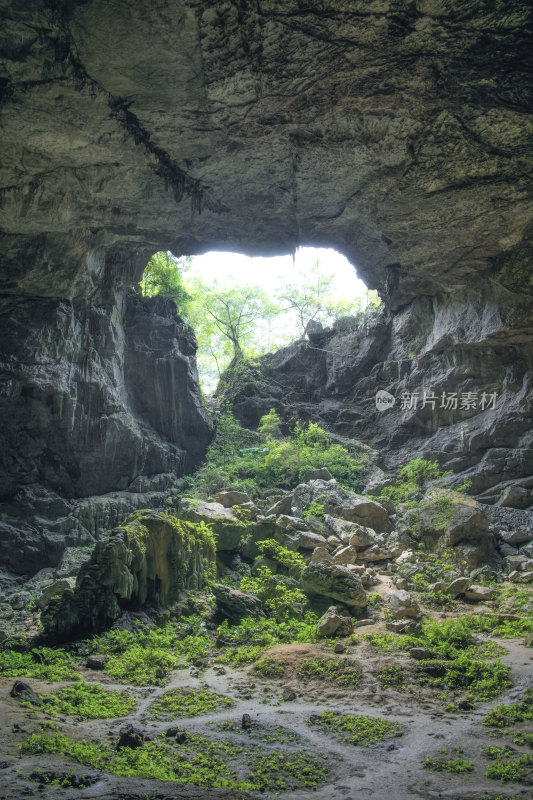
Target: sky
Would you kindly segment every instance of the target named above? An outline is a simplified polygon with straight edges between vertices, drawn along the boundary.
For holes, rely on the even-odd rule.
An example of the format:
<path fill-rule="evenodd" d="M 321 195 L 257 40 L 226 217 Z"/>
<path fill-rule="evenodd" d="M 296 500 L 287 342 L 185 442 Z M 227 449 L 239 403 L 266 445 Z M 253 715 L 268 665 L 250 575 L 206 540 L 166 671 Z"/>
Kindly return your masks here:
<path fill-rule="evenodd" d="M 343 299 L 366 295 L 366 286 L 357 276 L 354 268 L 344 256 L 332 249 L 304 247 L 296 251 L 294 263 L 292 255 L 267 258 L 245 256 L 241 254 L 222 252 L 210 252 L 204 255 L 194 257 L 192 266 L 187 273 L 187 278 L 200 277 L 206 281 L 217 279 L 225 283 L 231 276 L 237 284 L 247 283 L 260 286 L 267 294 L 272 294 L 286 284 L 293 282 L 299 271 L 312 266 L 317 258 L 325 270 L 334 272 L 336 277 L 333 292 Z"/>

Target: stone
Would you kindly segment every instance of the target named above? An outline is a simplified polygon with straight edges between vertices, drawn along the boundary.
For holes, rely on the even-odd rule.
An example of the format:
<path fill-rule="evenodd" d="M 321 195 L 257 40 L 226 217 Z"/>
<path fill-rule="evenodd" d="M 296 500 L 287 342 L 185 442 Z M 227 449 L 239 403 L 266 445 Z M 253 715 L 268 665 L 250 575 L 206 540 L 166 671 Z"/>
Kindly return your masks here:
<path fill-rule="evenodd" d="M 452 581 L 445 589 L 446 593 L 453 597 L 455 597 L 461 594 L 464 594 L 468 588 L 470 583 L 470 579 L 465 577 L 460 577 Z"/>
<path fill-rule="evenodd" d="M 381 538 L 372 529 L 347 520 L 336 518 L 329 515 L 325 515 L 324 520 L 328 528 L 338 537 L 347 543 L 354 547 L 363 548 L 379 543 L 383 543 Z"/>
<path fill-rule="evenodd" d="M 314 564 L 333 563 L 333 558 L 330 552 L 327 548 L 323 547 L 317 547 L 313 552 L 311 556 L 310 563 Z"/>
<path fill-rule="evenodd" d="M 43 590 L 38 600 L 38 606 L 43 610 L 47 607 L 51 600 L 58 599 L 66 592 L 72 592 L 76 584 L 76 580 L 73 576 L 68 578 L 63 578 L 54 582 Z M 86 563 L 87 559 L 82 563 Z"/>
<path fill-rule="evenodd" d="M 10 692 L 10 696 L 22 702 L 27 702 L 33 705 L 42 706 L 42 698 L 32 689 L 30 685 L 20 680 L 16 680 Z"/>
<path fill-rule="evenodd" d="M 226 508 L 230 508 L 233 506 L 246 504 L 251 502 L 249 495 L 246 493 L 233 490 L 221 492 L 218 495 L 217 500 L 219 504 Z"/>
<path fill-rule="evenodd" d="M 281 515 L 286 515 L 290 514 L 293 499 L 292 494 L 287 494 L 279 500 L 274 504 L 267 510 L 265 515 L 269 516 L 273 515 L 277 517 Z"/>
<path fill-rule="evenodd" d="M 284 687 L 282 693 L 282 700 L 285 702 L 290 702 L 296 700 L 296 692 L 290 687 Z"/>
<path fill-rule="evenodd" d="M 465 592 L 466 599 L 472 600 L 478 602 L 490 600 L 495 596 L 495 590 L 491 587 L 480 585 L 471 584 Z"/>
<path fill-rule="evenodd" d="M 301 477 L 303 482 L 308 482 L 311 480 L 319 479 L 327 481 L 334 479 L 327 467 L 323 467 L 318 469 L 308 469 L 304 471 Z"/>
<path fill-rule="evenodd" d="M 500 531 L 499 535 L 503 541 L 507 544 L 515 547 L 530 541 L 533 537 L 533 533 L 522 529 L 514 529 L 510 531 Z"/>
<path fill-rule="evenodd" d="M 391 527 L 390 521 L 384 508 L 374 501 L 340 487 L 335 480 L 327 481 L 316 479 L 304 484 L 300 484 L 293 493 L 293 508 L 296 513 L 302 513 L 313 501 L 324 505 L 325 514 L 336 517 L 371 528 L 377 532 L 389 531 Z"/>
<path fill-rule="evenodd" d="M 232 621 L 237 623 L 244 617 L 258 617 L 263 616 L 263 612 L 261 602 L 256 596 L 222 584 L 215 583 L 211 585 L 211 590 L 215 597 L 217 610 Z"/>
<path fill-rule="evenodd" d="M 367 603 L 366 595 L 360 577 L 344 567 L 331 564 L 321 563 L 323 564 L 310 564 L 303 571 L 301 577 L 301 584 L 304 591 L 313 594 L 323 595 L 339 601 L 350 607 L 364 607 Z"/>
<path fill-rule="evenodd" d="M 441 592 L 445 592 L 447 588 L 446 581 L 440 580 L 428 585 L 427 590 L 431 593 Z"/>
<path fill-rule="evenodd" d="M 418 604 L 412 595 L 408 592 L 404 590 L 398 590 L 391 593 L 387 598 L 387 602 L 389 606 L 391 614 L 393 620 L 401 620 L 405 618 L 418 618 L 420 611 Z"/>
<path fill-rule="evenodd" d="M 144 743 L 144 734 L 142 731 L 131 724 L 129 724 L 120 729 L 119 734 L 119 739 L 117 745 L 117 751 L 125 747 L 133 749 L 141 748 Z"/>
<path fill-rule="evenodd" d="M 182 499 L 178 515 L 183 519 L 190 522 L 202 522 L 211 527 L 216 537 L 217 551 L 236 550 L 239 546 L 242 538 L 246 531 L 246 526 L 235 514 L 231 508 L 227 508 L 220 504 L 194 499 Z"/>
<path fill-rule="evenodd" d="M 53 639 L 63 639 L 78 633 L 97 631 L 113 623 L 120 615 L 122 609 L 140 607 L 146 604 L 156 607 L 164 607 L 177 600 L 186 589 L 201 589 L 206 581 L 205 566 L 215 567 L 215 555 L 214 545 L 210 532 L 196 523 L 184 521 L 165 512 L 139 511 L 130 516 L 106 538 L 97 543 L 89 561 L 81 568 L 74 589 L 66 589 L 60 596 L 52 598 L 42 612 L 41 617 L 45 634 Z"/>
<path fill-rule="evenodd" d="M 342 614 L 336 606 L 331 606 L 318 621 L 317 626 L 318 638 L 327 638 L 333 636 L 347 636 L 353 631 L 353 624 L 351 620 L 346 614 Z"/>
<path fill-rule="evenodd" d="M 533 490 L 516 485 L 516 486 L 507 486 L 495 505 L 519 509 L 525 509 L 533 505 Z"/>
<path fill-rule="evenodd" d="M 241 722 L 241 726 L 243 730 L 245 730 L 249 729 L 253 726 L 253 722 L 249 714 L 245 712 L 242 716 Z"/>
<path fill-rule="evenodd" d="M 284 514 L 277 516 L 276 523 L 277 526 L 285 531 L 291 532 L 300 531 L 306 531 L 308 527 L 307 523 L 302 519 Z"/>
<path fill-rule="evenodd" d="M 346 645 L 341 642 L 337 641 L 334 646 L 333 648 L 333 652 L 339 654 L 345 653 L 346 651 Z"/>
<path fill-rule="evenodd" d="M 285 537 L 286 544 L 292 549 L 299 550 L 314 550 L 318 547 L 327 549 L 327 542 L 325 538 L 320 535 L 307 530 L 298 530 L 291 533 Z"/>
<path fill-rule="evenodd" d="M 421 647 L 414 647 L 409 650 L 409 654 L 413 659 L 418 660 L 422 660 L 431 658 L 431 652 L 427 648 Z"/>
<path fill-rule="evenodd" d="M 358 559 L 362 561 L 368 561 L 372 562 L 377 561 L 391 560 L 393 556 L 392 552 L 385 547 L 377 545 L 372 546 L 358 552 Z"/>
<path fill-rule="evenodd" d="M 97 655 L 92 655 L 87 658 L 86 664 L 86 668 L 97 671 L 104 671 L 108 660 L 107 656 Z"/>
<path fill-rule="evenodd" d="M 519 580 L 522 582 L 530 583 L 533 582 L 533 571 L 528 571 L 526 572 L 521 572 Z"/>
<path fill-rule="evenodd" d="M 357 561 L 358 553 L 356 549 L 349 545 L 348 546 L 342 547 L 332 555 L 332 562 L 335 564 L 344 565 L 348 565 L 353 564 Z"/>
<path fill-rule="evenodd" d="M 417 559 L 416 555 L 415 555 L 414 551 L 410 550 L 404 550 L 395 560 L 397 565 L 400 566 L 407 563 L 414 563 Z"/>

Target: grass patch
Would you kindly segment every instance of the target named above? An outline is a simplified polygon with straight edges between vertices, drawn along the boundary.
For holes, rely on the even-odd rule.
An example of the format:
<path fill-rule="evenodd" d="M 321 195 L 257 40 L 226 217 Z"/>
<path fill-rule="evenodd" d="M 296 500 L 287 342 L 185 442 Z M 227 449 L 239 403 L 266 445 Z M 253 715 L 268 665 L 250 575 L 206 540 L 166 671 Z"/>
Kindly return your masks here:
<path fill-rule="evenodd" d="M 354 687 L 359 685 L 362 676 L 360 668 L 348 659 L 342 659 L 323 657 L 319 657 L 314 659 L 306 659 L 301 662 L 297 669 L 297 675 L 299 680 L 304 681 L 315 679 L 331 681 L 345 687 Z"/>
<path fill-rule="evenodd" d="M 533 689 L 528 689 L 525 694 L 522 700 L 510 705 L 500 705 L 488 712 L 483 720 L 483 724 L 489 727 L 502 729 L 519 722 L 533 719 Z"/>
<path fill-rule="evenodd" d="M 395 634 L 389 633 L 382 634 L 370 632 L 362 635 L 360 638 L 356 635 L 351 638 L 355 641 L 359 641 L 361 639 L 369 643 L 373 647 L 381 652 L 390 652 L 402 649 L 402 643 L 399 636 Z"/>
<path fill-rule="evenodd" d="M 231 698 L 216 694 L 204 687 L 198 690 L 194 689 L 185 690 L 181 689 L 174 689 L 167 692 L 155 701 L 150 707 L 150 718 L 155 720 L 182 717 L 194 717 L 231 708 L 235 705 L 235 701 Z"/>
<path fill-rule="evenodd" d="M 34 648 L 28 652 L 21 652 L 7 648 L 0 651 L 0 675 L 4 677 L 24 677 L 55 681 L 68 680 L 79 680 L 82 676 L 74 671 L 75 662 L 72 657 L 60 648 L 41 647 L 43 648 Z"/>
<path fill-rule="evenodd" d="M 117 718 L 127 716 L 136 706 L 136 700 L 127 691 L 113 690 L 106 689 L 98 684 L 90 684 L 82 681 L 73 685 L 62 688 L 55 695 L 44 698 L 43 707 L 47 712 L 53 716 L 60 714 L 65 714 L 78 717 L 82 719 L 94 719 Z"/>
<path fill-rule="evenodd" d="M 282 726 L 272 725 L 255 722 L 249 727 L 243 728 L 240 718 L 239 720 L 225 720 L 211 725 L 217 730 L 233 734 L 240 737 L 244 736 L 248 739 L 252 738 L 267 744 L 296 744 L 301 741 L 301 737 L 289 729 Z"/>
<path fill-rule="evenodd" d="M 258 661 L 252 669 L 263 678 L 272 679 L 280 679 L 284 677 L 286 668 L 286 663 L 266 656 Z"/>
<path fill-rule="evenodd" d="M 306 722 L 310 725 L 316 725 L 325 731 L 336 735 L 345 742 L 359 746 L 367 746 L 387 739 L 401 736 L 404 732 L 404 728 L 400 723 L 392 722 L 378 718 L 328 711 L 310 716 Z"/>
<path fill-rule="evenodd" d="M 437 751 L 438 755 L 432 758 L 428 757 L 424 759 L 423 764 L 424 769 L 439 772 L 446 772 L 458 774 L 468 773 L 473 771 L 473 762 L 462 757 L 463 751 L 461 748 L 455 747 L 450 752 L 445 748 Z"/>
<path fill-rule="evenodd" d="M 532 782 L 533 774 L 533 756 L 526 754 L 517 754 L 507 747 L 498 748 L 494 747 L 485 748 L 485 752 L 491 760 L 484 773 L 487 778 L 504 782 L 508 782 L 519 783 L 528 785 Z"/>
<path fill-rule="evenodd" d="M 181 745 L 169 737 L 160 736 L 135 749 L 122 748 L 118 751 L 108 745 L 98 744 L 85 740 L 77 742 L 61 734 L 51 736 L 32 734 L 21 748 L 24 753 L 59 753 L 70 756 L 81 764 L 125 777 L 140 777 L 191 784 L 210 788 L 223 787 L 238 791 L 295 791 L 299 789 L 313 789 L 326 779 L 328 772 L 326 759 L 303 750 L 265 752 L 265 745 L 248 744 L 245 752 L 242 746 L 219 740 L 213 741 L 199 734 L 188 735 Z"/>
<path fill-rule="evenodd" d="M 403 668 L 397 664 L 392 666 L 383 668 L 378 674 L 377 677 L 383 688 L 394 688 L 398 690 L 401 690 L 405 688 L 405 676 Z"/>

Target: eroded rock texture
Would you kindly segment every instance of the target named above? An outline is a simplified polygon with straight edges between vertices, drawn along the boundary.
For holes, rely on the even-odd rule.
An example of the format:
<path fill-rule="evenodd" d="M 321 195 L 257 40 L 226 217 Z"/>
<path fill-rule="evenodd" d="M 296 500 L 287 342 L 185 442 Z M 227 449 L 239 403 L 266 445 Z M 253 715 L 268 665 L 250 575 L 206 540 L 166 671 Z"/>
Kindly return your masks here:
<path fill-rule="evenodd" d="M 371 441 L 392 451 L 407 449 L 414 434 L 432 441 L 429 450 L 461 455 L 457 468 L 488 459 L 475 490 L 532 474 L 527 402 L 531 369 L 531 107 L 531 5 L 527 0 L 498 3 L 487 0 L 291 0 L 276 2 L 133 0 L 124 4 L 97 0 L 5 1 L 1 6 L 1 109 L 3 156 L 0 172 L 2 236 L 0 277 L 2 324 L 3 499 L 14 502 L 18 485 L 40 485 L 72 498 L 123 489 L 143 475 L 183 470 L 204 448 L 210 434 L 198 405 L 190 335 L 161 307 L 132 303 L 125 297 L 153 252 L 170 247 L 177 255 L 219 248 L 259 254 L 288 253 L 300 244 L 332 246 L 349 256 L 369 285 L 381 289 L 390 313 L 377 340 L 333 370 L 319 364 L 323 384 L 310 400 L 348 399 L 344 417 L 349 435 L 366 430 Z M 494 389 L 503 399 L 497 413 L 461 433 L 463 418 L 417 415 L 407 424 L 378 422 L 368 395 L 395 382 L 401 387 Z"/>

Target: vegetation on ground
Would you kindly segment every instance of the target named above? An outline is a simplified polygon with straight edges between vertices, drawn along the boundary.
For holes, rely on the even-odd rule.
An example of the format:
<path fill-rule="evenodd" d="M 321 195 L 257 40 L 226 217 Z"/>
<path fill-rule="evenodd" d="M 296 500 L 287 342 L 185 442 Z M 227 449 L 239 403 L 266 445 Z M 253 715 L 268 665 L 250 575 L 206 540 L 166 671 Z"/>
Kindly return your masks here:
<path fill-rule="evenodd" d="M 201 497 L 209 497 L 228 486 L 244 490 L 256 495 L 260 491 L 277 487 L 295 488 L 305 469 L 327 467 L 332 475 L 342 484 L 357 491 L 361 486 L 361 476 L 366 466 L 367 456 L 362 452 L 353 455 L 344 446 L 332 442 L 327 432 L 316 423 L 303 424 L 298 422 L 286 436 L 281 435 L 282 424 L 278 414 L 273 409 L 261 419 L 257 433 L 244 429 L 235 420 L 230 409 L 226 404 L 222 409 L 218 418 L 216 436 L 207 453 L 205 462 L 190 481 L 191 494 Z"/>
<path fill-rule="evenodd" d="M 345 742 L 355 745 L 367 746 L 374 743 L 403 735 L 405 728 L 399 723 L 393 722 L 376 717 L 348 714 L 328 710 L 317 714 L 310 715 L 307 721 L 310 726 L 317 726 L 326 732 L 336 735 Z"/>
<path fill-rule="evenodd" d="M 439 772 L 448 772 L 458 774 L 468 773 L 473 771 L 473 762 L 464 758 L 463 755 L 464 751 L 459 747 L 453 747 L 450 752 L 445 748 L 439 749 L 436 756 L 424 758 L 423 767 L 429 770 Z"/>
<path fill-rule="evenodd" d="M 318 657 L 313 659 L 306 659 L 302 660 L 297 669 L 297 675 L 299 680 L 305 682 L 312 680 L 326 680 L 341 686 L 350 687 L 354 687 L 360 684 L 362 677 L 361 670 L 359 666 L 349 659 L 345 658 L 327 657 Z"/>
<path fill-rule="evenodd" d="M 164 719 L 172 719 L 182 717 L 194 717 L 231 708 L 236 704 L 232 698 L 217 694 L 204 687 L 197 689 L 172 689 L 164 694 L 151 704 L 149 711 L 150 718 L 155 720 Z"/>
<path fill-rule="evenodd" d="M 504 729 L 511 725 L 527 720 L 533 720 L 533 688 L 526 691 L 523 698 L 515 703 L 508 705 L 499 705 L 487 713 L 483 720 L 483 724 L 486 726 L 500 729 Z"/>
<path fill-rule="evenodd" d="M 125 717 L 135 709 L 137 702 L 128 691 L 107 689 L 97 684 L 81 681 L 72 685 L 64 687 L 54 694 L 43 698 L 43 709 L 52 716 L 63 714 L 75 716 L 81 719 L 100 719 Z"/>
<path fill-rule="evenodd" d="M 84 740 L 76 741 L 58 733 L 51 735 L 31 734 L 21 748 L 24 753 L 59 753 L 71 757 L 81 764 L 125 777 L 140 777 L 191 784 L 204 787 L 223 787 L 237 791 L 295 791 L 299 789 L 313 789 L 325 781 L 328 771 L 326 759 L 303 750 L 265 750 L 265 744 L 255 745 L 247 743 L 246 748 L 219 738 L 215 741 L 204 736 L 183 731 L 185 740 L 178 744 L 177 739 L 165 736 L 159 736 L 134 749 L 126 747 L 117 750 L 113 746 Z"/>
<path fill-rule="evenodd" d="M 82 677 L 75 670 L 75 662 L 72 656 L 60 648 L 42 647 L 23 652 L 11 648 L 6 645 L 0 651 L 0 675 L 4 677 L 23 677 L 47 680 L 78 680 Z"/>

